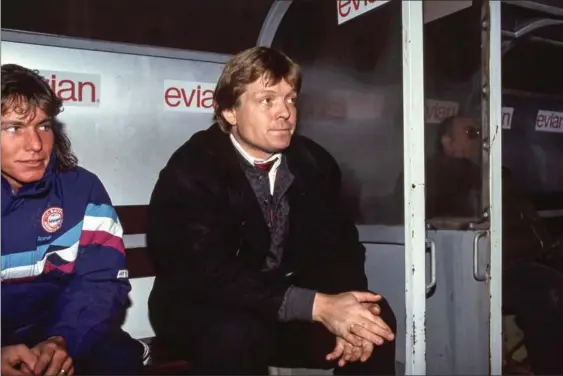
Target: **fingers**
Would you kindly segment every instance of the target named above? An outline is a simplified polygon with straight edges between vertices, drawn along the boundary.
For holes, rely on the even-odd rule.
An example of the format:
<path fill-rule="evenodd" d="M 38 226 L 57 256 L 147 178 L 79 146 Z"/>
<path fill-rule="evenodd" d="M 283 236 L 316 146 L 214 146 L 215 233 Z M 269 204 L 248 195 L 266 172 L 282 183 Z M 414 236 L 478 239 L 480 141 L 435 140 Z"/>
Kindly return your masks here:
<path fill-rule="evenodd" d="M 73 364 L 72 358 L 70 358 L 67 354 L 67 357 L 65 361 L 63 363 L 60 370 L 64 370 L 66 374 L 66 375 L 70 376 L 74 373 Z"/>
<path fill-rule="evenodd" d="M 15 369 L 13 366 L 2 366 L 2 375 L 13 376 L 23 376 L 27 374 L 23 372 L 23 371 Z"/>
<path fill-rule="evenodd" d="M 376 334 L 380 335 L 388 340 L 394 340 L 394 334 L 391 329 L 380 316 L 375 315 L 371 314 L 364 314 L 362 316 L 365 321 L 361 322 L 360 325 L 366 328 Z"/>
<path fill-rule="evenodd" d="M 344 367 L 350 359 L 351 358 L 354 346 L 349 343 L 350 342 L 345 342 L 344 347 L 344 352 L 343 356 L 339 359 L 338 366 L 340 367 Z"/>
<path fill-rule="evenodd" d="M 381 309 L 379 305 L 378 304 L 368 303 L 362 303 L 362 307 L 363 306 L 369 310 L 372 314 L 376 315 L 380 315 L 381 313 Z"/>
<path fill-rule="evenodd" d="M 26 364 L 22 364 L 20 368 L 20 371 L 27 375 L 32 375 L 33 373 L 33 368 L 29 367 Z"/>
<path fill-rule="evenodd" d="M 361 362 L 364 362 L 368 360 L 371 356 L 373 352 L 374 348 L 374 344 L 371 342 L 367 341 L 363 341 L 362 351 L 360 359 Z"/>
<path fill-rule="evenodd" d="M 339 360 L 338 361 L 338 367 L 343 367 L 347 364 L 360 360 L 363 355 L 365 350 L 363 346 L 367 346 L 369 351 L 370 344 L 366 341 L 361 341 L 366 344 L 361 347 L 355 346 L 341 338 L 337 338 L 337 342 L 341 343 L 337 346 L 343 350 Z M 369 358 L 370 353 L 367 357 Z"/>
<path fill-rule="evenodd" d="M 357 346 L 361 347 L 362 343 L 362 336 L 358 336 L 357 333 L 352 333 L 353 329 L 352 327 L 349 332 L 344 334 L 343 338 L 344 338 L 345 341 L 355 346 Z"/>
<path fill-rule="evenodd" d="M 352 291 L 354 292 L 349 292 L 361 303 L 376 303 L 382 299 L 382 296 L 369 292 L 364 292 Z"/>
<path fill-rule="evenodd" d="M 32 369 L 34 368 L 37 361 L 38 355 L 37 355 L 30 350 L 27 346 L 22 345 L 18 345 L 16 348 L 16 353 L 17 361 L 22 363 L 22 367 L 27 366 L 28 369 Z"/>
<path fill-rule="evenodd" d="M 344 343 L 340 340 L 337 337 L 336 345 L 334 349 L 331 353 L 327 354 L 326 358 L 329 362 L 330 361 L 337 359 L 343 355 L 344 351 Z"/>
<path fill-rule="evenodd" d="M 351 332 L 357 336 L 363 339 L 371 342 L 377 345 L 382 345 L 386 339 L 391 340 L 387 338 L 392 335 L 387 331 L 378 326 L 368 322 L 365 326 L 361 325 L 355 325 L 351 328 Z"/>
<path fill-rule="evenodd" d="M 355 362 L 359 360 L 361 356 L 363 351 L 363 347 L 361 347 L 353 346 L 349 345 L 345 352 L 345 360 L 348 362 Z"/>
<path fill-rule="evenodd" d="M 50 364 L 48 369 L 45 375 L 58 375 L 63 368 L 66 373 L 67 369 L 64 366 L 65 362 L 69 359 L 67 352 L 64 350 L 57 347 L 52 356 Z"/>
<path fill-rule="evenodd" d="M 36 375 L 42 375 L 46 369 L 51 360 L 51 359 L 54 354 L 54 348 L 50 346 L 45 346 L 45 347 L 38 359 L 32 372 Z"/>

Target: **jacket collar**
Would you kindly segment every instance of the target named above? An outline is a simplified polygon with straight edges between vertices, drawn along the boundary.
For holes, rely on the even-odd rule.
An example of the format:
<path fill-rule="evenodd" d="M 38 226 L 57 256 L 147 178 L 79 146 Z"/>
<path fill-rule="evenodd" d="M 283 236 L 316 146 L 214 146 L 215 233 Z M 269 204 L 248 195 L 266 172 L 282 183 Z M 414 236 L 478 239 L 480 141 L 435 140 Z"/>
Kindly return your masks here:
<path fill-rule="evenodd" d="M 239 179 L 247 180 L 240 166 L 240 156 L 231 140 L 229 135 L 223 132 L 217 124 L 214 124 L 207 130 L 209 138 L 203 141 L 207 145 L 202 145 L 210 156 L 218 166 Z M 305 161 L 307 158 L 304 154 L 296 135 L 294 135 L 289 147 L 282 153 L 287 159 L 289 169 L 295 178 L 294 185 L 296 184 L 303 189 L 302 183 L 307 181 L 308 170 Z"/>
<path fill-rule="evenodd" d="M 267 251 L 270 246 L 270 233 L 263 215 L 257 198 L 240 164 L 242 158 L 231 141 L 229 135 L 223 132 L 218 125 L 214 124 L 203 133 L 201 138 L 191 139 L 198 144 L 197 148 L 205 152 L 212 162 L 213 168 L 217 168 L 224 176 L 225 180 L 229 182 L 229 191 L 233 199 L 240 203 L 239 210 L 241 210 L 240 217 L 242 221 L 241 228 L 245 238 L 252 242 L 254 248 Z M 294 177 L 292 184 L 288 192 L 290 204 L 304 197 L 310 171 L 306 166 L 307 158 L 299 144 L 299 140 L 294 136 L 290 145 L 282 154 L 287 158 L 287 166 Z M 293 216 L 294 210 L 290 210 L 290 222 Z"/>
<path fill-rule="evenodd" d="M 43 176 L 40 180 L 30 183 L 24 184 L 17 193 L 14 193 L 6 178 L 3 176 L 1 177 L 2 205 L 2 214 L 6 209 L 14 199 L 37 196 L 44 194 L 50 190 L 52 186 L 54 175 L 55 177 L 55 169 L 56 157 L 53 151 L 48 165 Z"/>

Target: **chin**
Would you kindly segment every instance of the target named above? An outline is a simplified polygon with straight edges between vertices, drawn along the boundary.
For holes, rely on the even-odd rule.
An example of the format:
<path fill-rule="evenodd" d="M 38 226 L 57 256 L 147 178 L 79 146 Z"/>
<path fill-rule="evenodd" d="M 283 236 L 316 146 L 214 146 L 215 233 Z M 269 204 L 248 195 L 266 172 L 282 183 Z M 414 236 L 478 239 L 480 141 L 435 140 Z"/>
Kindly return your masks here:
<path fill-rule="evenodd" d="M 23 175 L 16 178 L 21 182 L 25 184 L 33 183 L 38 181 L 42 179 L 44 175 L 45 171 L 43 170 L 44 171 L 22 174 Z"/>
<path fill-rule="evenodd" d="M 271 152 L 274 153 L 282 152 L 284 150 L 289 147 L 290 143 L 291 142 L 285 142 L 281 143 L 279 142 L 271 145 Z"/>

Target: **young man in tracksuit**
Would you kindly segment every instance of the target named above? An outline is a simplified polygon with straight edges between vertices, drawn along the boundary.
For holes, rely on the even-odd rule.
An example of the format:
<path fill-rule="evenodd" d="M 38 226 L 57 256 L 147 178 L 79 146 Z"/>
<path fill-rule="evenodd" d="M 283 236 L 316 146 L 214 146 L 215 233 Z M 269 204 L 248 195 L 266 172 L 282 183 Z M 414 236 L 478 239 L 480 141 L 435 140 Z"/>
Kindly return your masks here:
<path fill-rule="evenodd" d="M 1 260 L 1 315 L 2 375 L 34 374 L 39 375 L 102 374 L 140 374 L 142 370 L 144 346 L 120 329 L 130 287 L 122 238 L 122 229 L 108 195 L 99 179 L 92 173 L 77 166 L 77 161 L 70 148 L 70 142 L 55 119 L 61 109 L 61 101 L 38 74 L 19 65 L 2 65 L 1 74 L 2 98 L 1 159 L 1 203 L 2 207 Z"/>

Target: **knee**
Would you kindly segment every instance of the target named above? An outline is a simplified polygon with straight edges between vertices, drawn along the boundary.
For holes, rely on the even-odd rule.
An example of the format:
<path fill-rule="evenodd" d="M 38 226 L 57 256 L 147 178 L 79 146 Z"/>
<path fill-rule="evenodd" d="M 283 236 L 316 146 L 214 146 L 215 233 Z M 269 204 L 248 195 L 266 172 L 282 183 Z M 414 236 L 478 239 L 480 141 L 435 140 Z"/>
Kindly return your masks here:
<path fill-rule="evenodd" d="M 223 319 L 210 323 L 208 330 L 205 331 L 201 340 L 200 349 L 206 353 L 219 354 L 221 358 L 233 359 L 237 359 L 259 358 L 266 357 L 270 348 L 272 331 L 268 327 L 267 323 L 257 318 L 245 315 L 239 315 L 227 316 Z"/>

